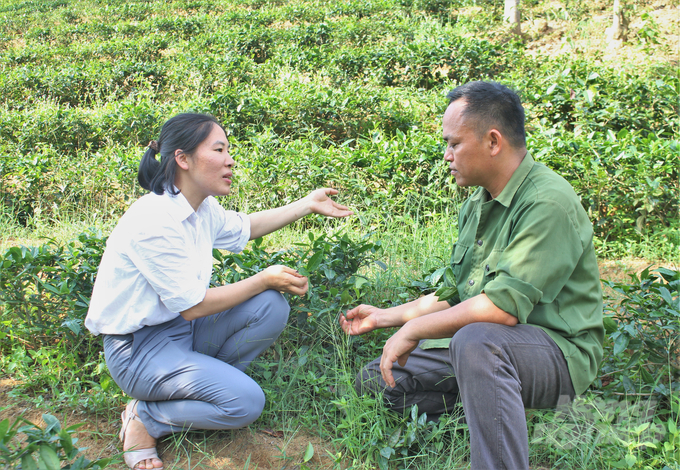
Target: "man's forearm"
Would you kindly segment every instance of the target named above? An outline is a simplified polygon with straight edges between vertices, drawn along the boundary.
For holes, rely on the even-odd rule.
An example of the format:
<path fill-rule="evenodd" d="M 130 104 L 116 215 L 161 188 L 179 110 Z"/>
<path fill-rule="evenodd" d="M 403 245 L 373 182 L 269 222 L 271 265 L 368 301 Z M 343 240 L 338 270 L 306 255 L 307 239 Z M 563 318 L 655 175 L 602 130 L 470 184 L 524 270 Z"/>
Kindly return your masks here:
<path fill-rule="evenodd" d="M 464 301 L 452 307 L 433 311 L 428 315 L 421 315 L 413 318 L 403 325 L 408 329 L 410 338 L 414 340 L 446 338 L 451 337 L 460 329 L 468 324 L 478 322 L 496 323 L 513 326 L 518 322 L 517 318 L 496 307 L 484 293 Z"/>
<path fill-rule="evenodd" d="M 443 310 L 449 308 L 449 304 L 444 301 L 439 301 L 433 293 L 410 302 L 394 307 L 383 310 L 382 314 L 378 317 L 378 327 L 382 328 L 403 326 L 407 322 L 419 317 Z"/>

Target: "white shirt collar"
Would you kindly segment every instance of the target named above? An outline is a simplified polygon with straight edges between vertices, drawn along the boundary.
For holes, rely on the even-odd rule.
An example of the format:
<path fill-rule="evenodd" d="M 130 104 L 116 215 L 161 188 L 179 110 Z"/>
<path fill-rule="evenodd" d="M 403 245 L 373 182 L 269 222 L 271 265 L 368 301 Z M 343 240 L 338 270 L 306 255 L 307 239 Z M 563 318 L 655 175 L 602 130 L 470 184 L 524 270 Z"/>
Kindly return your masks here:
<path fill-rule="evenodd" d="M 176 195 L 171 194 L 169 191 L 165 191 L 161 197 L 165 197 L 168 202 L 168 205 L 174 210 L 170 211 L 172 216 L 177 222 L 181 222 L 189 218 L 193 214 L 200 214 L 203 210 L 206 204 L 207 198 L 202 202 L 197 211 L 195 211 L 184 195 L 180 192 Z M 177 192 L 178 188 L 174 187 Z"/>

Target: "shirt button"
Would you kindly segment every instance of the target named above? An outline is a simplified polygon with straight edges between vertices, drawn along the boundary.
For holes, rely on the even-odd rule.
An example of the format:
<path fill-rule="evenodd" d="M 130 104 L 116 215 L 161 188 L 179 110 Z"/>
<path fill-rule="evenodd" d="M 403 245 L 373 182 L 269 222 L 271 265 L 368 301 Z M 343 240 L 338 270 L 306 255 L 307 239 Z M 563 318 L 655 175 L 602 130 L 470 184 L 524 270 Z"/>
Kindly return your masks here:
<path fill-rule="evenodd" d="M 483 245 L 483 241 L 484 240 L 480 239 L 477 242 L 478 246 L 482 246 Z"/>
<path fill-rule="evenodd" d="M 473 286 L 475 282 L 474 280 L 469 280 L 468 283 L 470 286 Z"/>

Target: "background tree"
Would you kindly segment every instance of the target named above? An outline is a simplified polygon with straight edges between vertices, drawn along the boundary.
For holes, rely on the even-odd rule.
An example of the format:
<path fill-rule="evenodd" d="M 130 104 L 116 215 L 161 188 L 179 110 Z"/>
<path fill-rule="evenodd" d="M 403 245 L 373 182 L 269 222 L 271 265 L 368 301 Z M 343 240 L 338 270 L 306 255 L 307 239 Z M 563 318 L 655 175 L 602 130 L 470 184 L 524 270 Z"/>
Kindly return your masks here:
<path fill-rule="evenodd" d="M 612 26 L 606 30 L 606 36 L 610 45 L 615 44 L 620 41 L 624 41 L 627 39 L 628 21 L 625 15 L 624 7 L 619 0 L 614 0 Z M 506 0 L 506 7 L 509 0 Z"/>
<path fill-rule="evenodd" d="M 509 23 L 513 32 L 517 34 L 521 34 L 520 17 L 520 11 L 519 7 L 520 3 L 520 0 L 505 0 L 504 9 L 504 21 Z"/>

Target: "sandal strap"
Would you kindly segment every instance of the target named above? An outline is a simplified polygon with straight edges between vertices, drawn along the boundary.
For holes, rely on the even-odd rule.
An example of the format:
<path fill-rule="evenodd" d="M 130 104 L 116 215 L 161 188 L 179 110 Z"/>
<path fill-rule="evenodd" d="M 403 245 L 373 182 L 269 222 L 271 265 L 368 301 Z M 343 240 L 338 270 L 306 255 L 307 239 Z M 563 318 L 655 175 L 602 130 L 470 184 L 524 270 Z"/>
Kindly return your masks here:
<path fill-rule="evenodd" d="M 127 428 L 131 420 L 141 421 L 139 417 L 132 411 L 140 400 L 134 399 L 128 404 L 122 414 L 121 413 L 122 425 L 121 430 L 119 436 L 122 444 L 124 441 L 124 439 Z"/>
<path fill-rule="evenodd" d="M 125 451 L 123 455 L 126 464 L 130 469 L 134 470 L 139 463 L 144 460 L 152 459 L 156 459 L 160 460 L 158 456 L 156 448 L 149 448 L 134 450 Z M 158 468 L 153 470 L 163 470 L 163 467 Z"/>
<path fill-rule="evenodd" d="M 125 463 L 130 469 L 134 470 L 141 461 L 151 459 L 155 459 L 160 460 L 155 447 L 150 448 L 145 448 L 141 449 L 124 451 L 123 455 Z M 129 403 L 121 414 L 122 424 L 121 431 L 119 436 L 122 444 L 123 442 L 124 444 L 125 434 L 130 421 L 135 421 L 142 422 L 140 418 L 133 411 L 139 400 L 135 399 Z M 153 470 L 163 470 L 162 466 Z"/>

